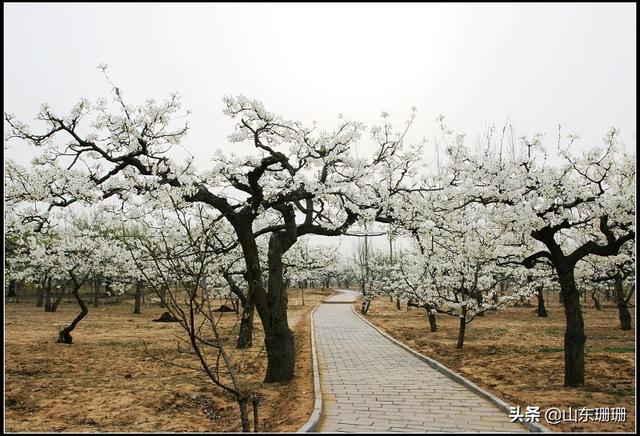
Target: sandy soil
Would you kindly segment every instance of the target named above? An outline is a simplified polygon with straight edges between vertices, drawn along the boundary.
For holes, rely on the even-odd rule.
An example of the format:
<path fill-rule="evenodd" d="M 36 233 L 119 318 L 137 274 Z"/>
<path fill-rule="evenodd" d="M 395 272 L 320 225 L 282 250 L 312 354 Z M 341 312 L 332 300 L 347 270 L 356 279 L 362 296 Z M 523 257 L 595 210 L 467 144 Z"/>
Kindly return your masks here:
<path fill-rule="evenodd" d="M 564 316 L 561 306 L 555 302 L 548 305 L 549 318 L 538 318 L 533 307 L 510 308 L 478 318 L 468 326 L 463 350 L 455 350 L 458 320 L 444 315 L 438 315 L 438 332 L 430 333 L 425 310 L 413 307 L 407 312 L 403 303 L 401 312 L 386 298 L 379 298 L 373 302 L 366 318 L 400 341 L 456 371 L 515 406 L 540 406 L 542 411 L 552 407 L 566 408 L 626 407 L 627 419 L 625 423 L 603 422 L 549 424 L 541 422 L 553 431 L 591 431 L 596 432 L 633 431 L 635 427 L 635 332 L 620 330 L 616 306 L 607 302 L 599 313 L 589 303 L 583 308 L 587 337 L 586 360 L 586 385 L 581 388 L 563 388 L 563 350 Z"/>
<path fill-rule="evenodd" d="M 61 305 L 56 313 L 45 313 L 34 307 L 33 302 L 7 303 L 5 310 L 5 431 L 57 432 L 108 431 L 147 432 L 151 431 L 216 432 L 240 430 L 238 409 L 233 397 L 213 385 L 200 370 L 194 355 L 187 353 L 184 344 L 177 346 L 183 334 L 178 324 L 151 322 L 165 310 L 153 305 L 144 305 L 141 315 L 132 315 L 132 302 L 124 301 L 119 304 L 92 308 L 73 333 L 74 344 L 64 345 L 55 343 L 58 330 L 72 319 L 79 309 L 71 302 Z M 301 305 L 299 290 L 290 291 L 289 318 L 297 343 L 296 376 L 290 383 L 262 384 L 266 363 L 261 326 L 256 313 L 253 347 L 245 353 L 234 352 L 232 358 L 244 367 L 243 385 L 260 394 L 260 430 L 275 431 L 295 431 L 307 421 L 313 406 L 313 385 L 311 367 L 309 313 L 329 292 L 310 290 L 305 291 L 305 306 Z M 228 313 L 223 315 L 222 325 L 228 327 L 236 324 L 236 314 Z M 189 366 L 196 369 L 177 367 L 173 364 Z"/>

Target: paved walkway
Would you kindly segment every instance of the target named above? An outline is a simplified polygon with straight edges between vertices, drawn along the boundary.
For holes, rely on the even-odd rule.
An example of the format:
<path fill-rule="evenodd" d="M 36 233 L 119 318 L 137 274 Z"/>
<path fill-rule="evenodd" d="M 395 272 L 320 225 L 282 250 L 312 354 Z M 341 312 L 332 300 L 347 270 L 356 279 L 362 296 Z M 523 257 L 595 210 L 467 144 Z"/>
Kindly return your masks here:
<path fill-rule="evenodd" d="M 355 432 L 385 432 L 452 431 L 487 432 L 502 431 L 506 432 L 527 431 L 522 425 L 511 423 L 507 415 L 490 402 L 440 373 L 416 357 L 391 342 L 354 314 L 349 303 L 354 301 L 358 293 L 350 291 L 330 298 L 326 302 L 348 304 L 321 304 L 314 314 L 314 326 L 323 399 L 322 416 L 318 431 Z"/>

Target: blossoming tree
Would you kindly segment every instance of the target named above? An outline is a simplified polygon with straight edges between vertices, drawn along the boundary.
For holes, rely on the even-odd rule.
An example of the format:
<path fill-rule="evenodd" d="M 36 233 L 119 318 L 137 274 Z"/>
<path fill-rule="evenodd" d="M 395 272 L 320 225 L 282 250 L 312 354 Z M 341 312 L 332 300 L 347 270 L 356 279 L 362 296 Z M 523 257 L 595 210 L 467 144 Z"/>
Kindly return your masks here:
<path fill-rule="evenodd" d="M 48 106 L 43 106 L 36 118 L 45 124 L 41 133 L 33 133 L 29 127 L 8 113 L 4 118 L 9 128 L 7 139 L 18 139 L 33 144 L 42 150 L 38 163 L 51 170 L 82 174 L 83 186 L 91 186 L 92 199 L 118 198 L 126 201 L 129 197 L 154 192 L 162 185 L 174 190 L 187 202 L 200 203 L 217 211 L 233 228 L 245 261 L 247 285 L 264 328 L 268 363 L 264 381 L 273 382 L 292 379 L 294 370 L 294 339 L 287 320 L 287 298 L 283 277 L 283 256 L 301 236 L 311 234 L 334 236 L 342 234 L 362 216 L 370 220 L 388 219 L 390 199 L 416 188 L 408 172 L 417 155 L 417 150 L 403 151 L 406 129 L 396 132 L 385 115 L 384 125 L 371 131 L 374 150 L 368 157 L 356 157 L 353 148 L 366 129 L 361 123 L 341 119 L 335 129 L 323 130 L 281 117 L 266 110 L 260 102 L 242 96 L 225 98 L 225 113 L 237 123 L 229 139 L 232 143 L 247 142 L 253 146 L 253 152 L 243 157 L 218 155 L 213 166 L 206 171 L 197 171 L 192 160 L 180 165 L 167 157 L 167 151 L 185 136 L 188 125 L 175 126 L 171 119 L 180 111 L 179 97 L 175 94 L 162 103 L 151 100 L 137 107 L 127 104 L 119 87 L 113 86 L 115 108 L 102 99 L 94 104 L 82 99 L 67 116 L 58 115 Z M 72 189 L 61 189 L 52 206 L 64 206 L 83 200 L 84 192 L 80 195 Z M 257 240 L 262 234 L 268 237 L 268 258 L 266 265 L 260 261 Z M 92 120 L 89 133 L 84 133 L 80 126 L 88 117 Z M 258 229 L 259 217 L 270 224 Z M 263 270 L 268 271 L 267 285 L 263 281 Z M 65 138 L 64 142 L 56 141 L 59 136 Z M 381 179 L 391 181 L 380 185 Z"/>

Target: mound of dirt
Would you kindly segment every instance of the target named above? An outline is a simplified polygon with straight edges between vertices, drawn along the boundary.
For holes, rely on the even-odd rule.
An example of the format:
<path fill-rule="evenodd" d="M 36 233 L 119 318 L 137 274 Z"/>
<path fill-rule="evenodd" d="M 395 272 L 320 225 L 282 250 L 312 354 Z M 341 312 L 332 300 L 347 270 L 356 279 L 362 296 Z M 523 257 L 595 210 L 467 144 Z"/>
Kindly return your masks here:
<path fill-rule="evenodd" d="M 173 316 L 168 312 L 164 312 L 159 318 L 152 320 L 155 322 L 179 322 L 179 320 Z"/>
<path fill-rule="evenodd" d="M 214 312 L 235 312 L 235 310 L 234 309 L 229 307 L 226 305 L 221 305 L 219 308 L 214 310 Z"/>

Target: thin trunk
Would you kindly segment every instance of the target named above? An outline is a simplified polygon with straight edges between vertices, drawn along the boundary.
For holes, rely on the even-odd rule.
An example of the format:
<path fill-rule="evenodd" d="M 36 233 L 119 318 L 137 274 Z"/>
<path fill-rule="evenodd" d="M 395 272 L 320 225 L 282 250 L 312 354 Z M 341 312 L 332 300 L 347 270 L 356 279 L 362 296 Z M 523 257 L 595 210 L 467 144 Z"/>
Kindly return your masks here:
<path fill-rule="evenodd" d="M 59 305 L 62 301 L 66 293 L 66 287 L 63 286 L 60 290 L 57 296 L 55 301 L 51 303 L 49 311 L 52 312 L 56 312 Z"/>
<path fill-rule="evenodd" d="M 368 300 L 363 300 L 361 307 L 361 314 L 366 315 L 369 309 L 370 305 L 370 301 Z"/>
<path fill-rule="evenodd" d="M 12 298 L 17 297 L 17 280 L 13 279 L 11 279 L 9 283 L 7 298 Z"/>
<path fill-rule="evenodd" d="M 242 432 L 250 432 L 248 413 L 248 400 L 245 398 L 238 398 L 237 401 L 240 411 L 240 416 L 241 422 Z"/>
<path fill-rule="evenodd" d="M 166 295 L 167 291 L 166 287 L 163 286 L 158 294 L 159 299 L 160 297 L 159 307 L 163 308 L 166 307 Z"/>
<path fill-rule="evenodd" d="M 44 311 L 47 312 L 52 312 L 52 306 L 53 302 L 51 301 L 52 297 L 51 293 L 52 289 L 52 279 L 48 278 L 46 286 L 45 294 Z"/>
<path fill-rule="evenodd" d="M 599 299 L 596 294 L 596 291 L 592 291 L 590 294 L 595 306 L 596 310 L 600 311 L 602 310 Z"/>
<path fill-rule="evenodd" d="M 398 298 L 396 298 L 396 307 L 398 311 L 401 310 L 400 299 Z"/>
<path fill-rule="evenodd" d="M 259 432 L 259 399 L 256 395 L 252 395 L 253 415 L 253 420 L 254 432 Z"/>
<path fill-rule="evenodd" d="M 537 303 L 538 301 L 537 309 L 537 313 L 538 317 L 548 317 L 548 314 L 545 305 L 543 290 L 543 286 L 539 286 L 536 291 Z"/>
<path fill-rule="evenodd" d="M 300 289 L 301 293 L 302 304 L 304 307 L 305 303 L 304 294 L 304 289 L 302 288 Z"/>
<path fill-rule="evenodd" d="M 230 300 L 234 313 L 239 314 L 239 303 L 237 298 L 233 297 L 231 297 Z"/>
<path fill-rule="evenodd" d="M 617 275 L 615 279 L 614 288 L 617 306 L 619 311 L 620 327 L 623 330 L 632 330 L 631 321 L 631 317 L 629 309 L 629 305 L 625 298 L 623 284 L 623 280 L 621 276 Z"/>
<path fill-rule="evenodd" d="M 482 307 L 483 301 L 484 301 L 484 297 L 481 291 L 478 291 L 473 293 L 473 297 L 478 303 L 478 307 Z M 484 311 L 482 311 L 477 313 L 477 316 L 482 317 L 484 317 L 485 316 Z"/>
<path fill-rule="evenodd" d="M 464 313 L 460 316 L 459 329 L 458 338 L 456 346 L 457 350 L 463 348 L 465 334 L 466 326 L 466 314 Z"/>
<path fill-rule="evenodd" d="M 100 287 L 100 283 L 99 279 L 97 279 L 92 281 L 93 289 L 93 303 L 94 307 L 99 307 L 99 299 Z"/>
<path fill-rule="evenodd" d="M 44 303 L 44 293 L 45 283 L 46 279 L 43 279 L 38 285 L 37 294 L 36 307 L 43 307 Z"/>
<path fill-rule="evenodd" d="M 143 291 L 144 282 L 142 280 L 138 280 L 136 283 L 136 287 L 135 298 L 133 314 L 140 314 L 141 312 L 141 298 Z"/>
<path fill-rule="evenodd" d="M 436 314 L 432 312 L 432 309 L 428 307 L 429 308 L 426 308 L 428 316 L 428 320 L 430 325 L 430 330 L 432 333 L 437 332 L 436 315 Z"/>
<path fill-rule="evenodd" d="M 88 311 L 87 306 L 80 296 L 79 293 L 80 284 L 74 283 L 72 287 L 72 293 L 81 309 L 81 311 L 75 318 L 70 325 L 61 330 L 59 334 L 58 343 L 71 344 L 72 342 L 72 338 L 71 333 L 79 322 L 87 315 Z"/>
<path fill-rule="evenodd" d="M 564 342 L 565 374 L 564 381 L 565 387 L 574 387 L 584 385 L 585 367 L 585 362 L 584 355 L 586 339 L 580 301 L 580 294 L 576 286 L 573 270 L 570 266 L 563 271 L 559 271 L 558 275 L 563 296 L 566 321 L 566 328 Z"/>

